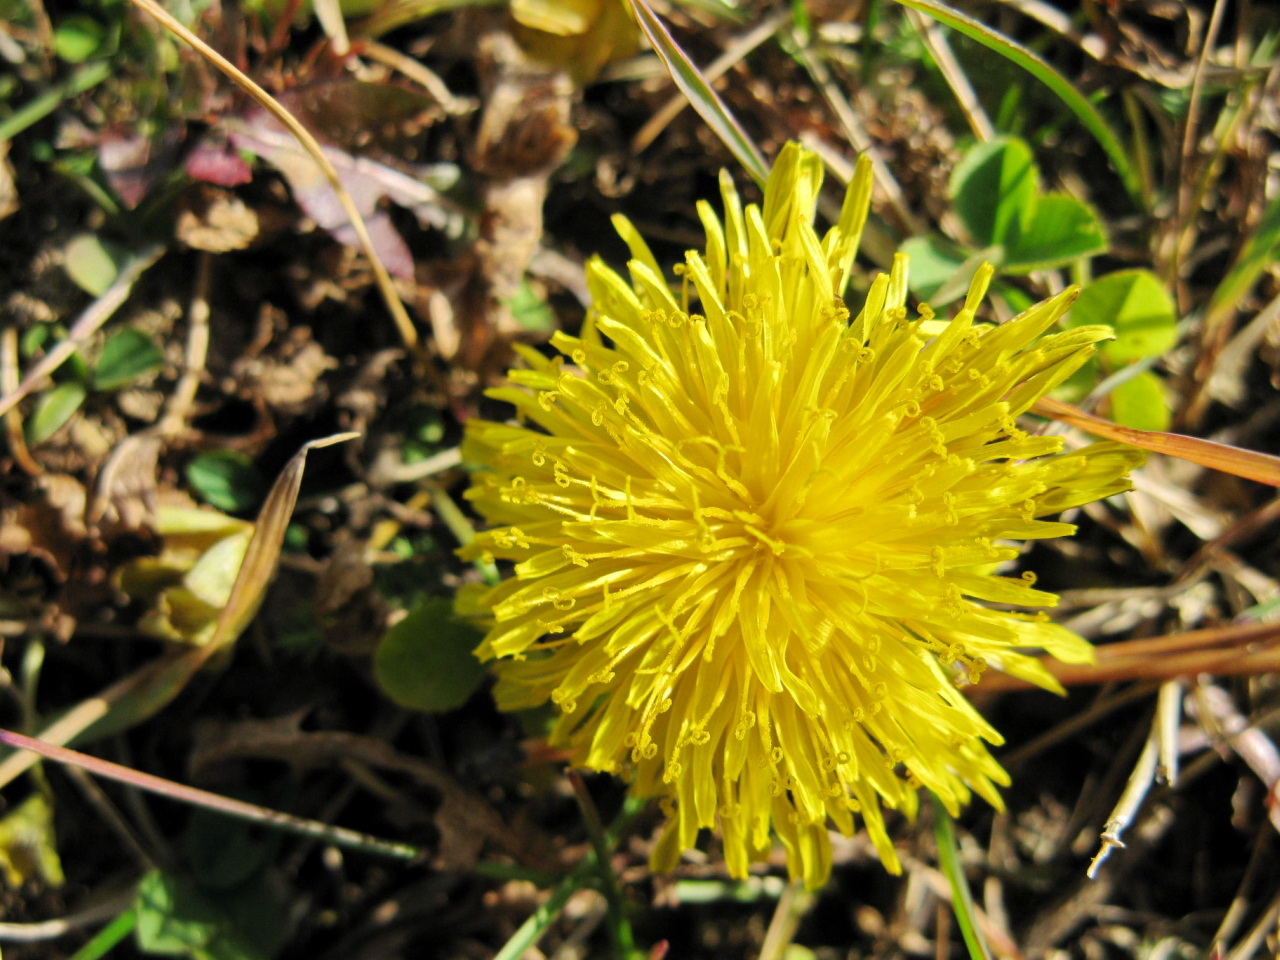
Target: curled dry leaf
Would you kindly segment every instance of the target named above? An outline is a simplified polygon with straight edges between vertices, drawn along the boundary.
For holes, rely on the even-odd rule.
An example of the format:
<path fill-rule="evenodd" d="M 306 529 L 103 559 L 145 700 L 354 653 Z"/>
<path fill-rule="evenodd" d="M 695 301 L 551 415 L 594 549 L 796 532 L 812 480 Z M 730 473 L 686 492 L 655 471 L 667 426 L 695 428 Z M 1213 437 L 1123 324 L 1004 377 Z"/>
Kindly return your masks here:
<path fill-rule="evenodd" d="M 94 492 L 86 513 L 86 523 L 94 529 L 104 525 L 112 531 L 138 531 L 153 525 L 157 484 L 157 467 L 161 444 L 160 437 L 149 434 L 127 436 L 111 453 L 99 471 Z"/>
<path fill-rule="evenodd" d="M 70 708 L 56 720 L 38 732 L 41 740 L 60 746 L 73 742 L 85 742 L 122 731 L 147 719 L 172 701 L 200 669 L 208 664 L 213 655 L 232 646 L 261 605 L 278 560 L 288 523 L 297 499 L 308 451 L 353 439 L 357 434 L 343 433 L 305 443 L 280 473 L 261 509 L 226 600 L 202 646 L 181 649 L 157 659 L 120 680 L 98 694 Z M 38 758 L 32 753 L 17 753 L 0 760 L 0 786 L 7 784 L 30 767 Z M 226 519 L 211 521 L 215 530 Z"/>
<path fill-rule="evenodd" d="M 260 210 L 251 206 L 241 197 L 232 192 L 208 186 L 188 192 L 175 223 L 175 238 L 189 248 L 215 253 L 244 249 L 256 241 L 264 231 L 263 217 Z M 278 222 L 284 219 L 277 213 L 272 219 Z"/>
<path fill-rule="evenodd" d="M 88 534 L 84 520 L 87 496 L 84 486 L 71 475 L 46 473 L 34 480 L 36 495 L 14 509 L 4 511 L 0 525 L 0 551 L 6 554 L 26 553 L 41 558 L 59 583 L 65 583 Z"/>
<path fill-rule="evenodd" d="M 326 353 L 307 327 L 293 327 L 283 341 L 273 345 L 271 352 L 244 356 L 233 365 L 233 370 L 243 389 L 262 400 L 275 412 L 286 415 L 299 415 L 314 410 L 326 401 L 328 395 L 321 380 L 327 372 L 338 367 L 338 360 Z"/>
<path fill-rule="evenodd" d="M 147 195 L 173 168 L 183 136 L 182 130 L 175 126 L 167 128 L 153 137 L 135 130 L 109 130 L 98 141 L 98 160 L 109 185 L 129 210 L 137 207 Z"/>

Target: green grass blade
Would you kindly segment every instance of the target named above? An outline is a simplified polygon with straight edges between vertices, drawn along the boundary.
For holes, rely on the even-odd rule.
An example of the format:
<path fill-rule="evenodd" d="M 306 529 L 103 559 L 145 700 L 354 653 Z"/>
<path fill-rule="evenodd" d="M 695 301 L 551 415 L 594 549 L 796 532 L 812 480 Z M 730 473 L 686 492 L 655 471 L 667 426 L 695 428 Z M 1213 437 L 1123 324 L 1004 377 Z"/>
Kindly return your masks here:
<path fill-rule="evenodd" d="M 85 64 L 77 69 L 68 79 L 48 89 L 0 121 L 0 141 L 9 140 L 50 114 L 65 100 L 84 92 L 106 79 L 111 74 L 111 65 L 108 61 L 103 60 Z"/>
<path fill-rule="evenodd" d="M 1095 107 L 1050 65 L 1029 50 L 1005 36 L 938 0 L 895 0 L 902 5 L 920 11 L 953 28 L 1025 69 L 1053 91 L 1097 141 L 1110 159 L 1126 190 L 1139 208 L 1145 208 L 1146 203 L 1141 178 L 1130 161 L 1124 145 Z"/>
<path fill-rule="evenodd" d="M 961 865 L 951 817 L 940 800 L 930 793 L 935 821 L 935 837 L 937 842 L 939 863 L 951 889 L 953 911 L 961 930 L 970 960 L 991 960 L 989 952 L 977 926 L 975 910 L 968 884 Z"/>
<path fill-rule="evenodd" d="M 677 87 L 684 93 L 692 106 L 762 188 L 768 176 L 768 168 L 761 153 L 720 98 L 706 81 L 697 68 L 675 41 L 662 22 L 643 0 L 630 0 L 635 15 L 642 29 L 668 70 Z"/>
<path fill-rule="evenodd" d="M 121 943 L 135 929 L 137 921 L 136 911 L 130 907 L 119 915 L 86 943 L 72 956 L 70 960 L 99 960 Z"/>
<path fill-rule="evenodd" d="M 558 917 L 573 894 L 589 885 L 595 874 L 594 856 L 591 861 L 583 864 L 559 884 L 550 895 L 519 928 L 495 956 L 493 960 L 518 960 L 535 944 Z"/>
<path fill-rule="evenodd" d="M 602 867 L 596 845 L 581 863 L 553 889 L 549 897 L 517 930 L 492 960 L 519 960 L 530 947 L 534 946 L 560 914 L 573 894 L 579 890 L 596 884 Z M 636 816 L 644 809 L 646 801 L 629 796 L 622 809 L 604 834 L 603 847 L 611 848 L 617 844 Z M 606 856 L 603 868 L 608 869 Z"/>
<path fill-rule="evenodd" d="M 1262 273 L 1280 254 L 1280 197 L 1276 197 L 1268 206 L 1251 234 L 1242 246 L 1239 256 L 1215 291 L 1206 313 L 1206 326 L 1215 326 L 1229 316 L 1246 297 Z"/>

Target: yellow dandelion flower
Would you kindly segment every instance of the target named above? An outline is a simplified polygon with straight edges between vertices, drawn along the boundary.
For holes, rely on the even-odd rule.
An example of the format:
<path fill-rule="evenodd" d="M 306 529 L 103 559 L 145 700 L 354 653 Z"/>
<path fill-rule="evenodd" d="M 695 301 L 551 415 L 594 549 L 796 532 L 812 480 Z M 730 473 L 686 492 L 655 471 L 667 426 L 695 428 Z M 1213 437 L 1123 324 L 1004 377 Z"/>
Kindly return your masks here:
<path fill-rule="evenodd" d="M 979 271 L 959 312 L 949 322 L 907 314 L 907 258 L 875 278 L 856 317 L 841 301 L 870 200 L 869 164 L 860 163 L 837 224 L 821 238 L 812 225 L 822 173 L 820 158 L 792 143 L 783 150 L 769 178 L 762 207 L 744 206 L 723 173 L 724 221 L 700 202 L 707 249 L 687 252 L 674 292 L 642 239 L 624 218 L 615 222 L 631 250 L 630 283 L 596 259 L 587 268 L 594 305 L 581 336 L 554 335 L 555 360 L 524 349 L 527 366 L 490 395 L 512 403 L 526 425 L 470 422 L 463 457 L 483 467 L 468 495 L 492 528 L 463 553 L 515 562 L 514 575 L 484 596 L 495 622 L 477 653 L 496 662 L 498 706 L 507 710 L 554 702 L 561 711 L 553 735 L 582 767 L 627 775 L 639 795 L 662 797 L 671 819 L 653 855 L 655 869 L 670 868 L 703 828 L 719 828 L 729 873 L 739 878 L 781 838 L 792 876 L 817 887 L 831 870 L 830 828 L 851 835 L 860 817 L 887 868 L 900 869 L 882 809 L 913 815 L 923 786 L 954 811 L 976 792 L 997 807 L 1007 776 L 984 746 L 1002 740 L 957 687 L 993 667 L 1053 688 L 1056 683 L 1025 650 L 1043 650 L 1070 663 L 1090 660 L 1090 645 L 1043 615 L 1005 609 L 1053 606 L 1056 596 L 1033 588 L 1034 577 L 1000 577 L 988 572 L 1019 553 L 1010 541 L 1067 535 L 1073 526 L 1040 518 L 1127 489 L 1126 473 L 1141 455 L 1108 443 L 1064 454 L 1060 438 L 1024 433 L 1015 418 L 1082 364 L 1109 329 L 1093 326 L 1047 334 L 1076 296 L 1069 290 L 998 326 L 974 321 L 992 270 Z"/>

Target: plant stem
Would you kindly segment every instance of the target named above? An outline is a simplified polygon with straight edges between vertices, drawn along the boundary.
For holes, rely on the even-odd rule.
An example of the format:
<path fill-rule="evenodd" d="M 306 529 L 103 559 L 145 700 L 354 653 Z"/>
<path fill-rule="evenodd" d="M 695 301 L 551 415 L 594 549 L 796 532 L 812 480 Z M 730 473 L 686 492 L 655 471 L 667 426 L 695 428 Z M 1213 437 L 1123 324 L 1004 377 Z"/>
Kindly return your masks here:
<path fill-rule="evenodd" d="M 612 846 L 580 772 L 570 769 L 568 775 L 593 849 L 597 875 L 601 883 L 602 891 L 608 903 L 608 923 L 616 959 L 627 960 L 635 953 L 634 937 L 625 914 L 625 900 L 617 876 L 610 865 L 610 851 Z"/>
<path fill-rule="evenodd" d="M 971 960 L 990 960 L 990 956 L 976 923 L 976 916 L 970 890 L 961 866 L 951 817 L 937 796 L 930 793 L 934 814 L 939 863 L 949 883 L 952 894 L 952 906 Z"/>

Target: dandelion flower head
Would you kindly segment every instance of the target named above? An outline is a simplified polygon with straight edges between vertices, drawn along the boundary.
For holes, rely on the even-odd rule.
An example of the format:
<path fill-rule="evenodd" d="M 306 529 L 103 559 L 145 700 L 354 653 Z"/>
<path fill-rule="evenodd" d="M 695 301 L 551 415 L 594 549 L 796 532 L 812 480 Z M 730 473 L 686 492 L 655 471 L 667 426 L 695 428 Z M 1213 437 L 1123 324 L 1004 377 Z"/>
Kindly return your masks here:
<path fill-rule="evenodd" d="M 1026 433 L 1015 419 L 1081 365 L 1110 330 L 1092 325 L 1049 333 L 1075 298 L 1071 289 L 997 326 L 974 320 L 992 270 L 979 270 L 961 308 L 949 322 L 907 308 L 907 258 L 873 280 L 856 315 L 842 300 L 869 203 L 870 165 L 860 162 L 835 226 L 820 237 L 813 225 L 823 166 L 817 156 L 790 143 L 772 169 L 761 206 L 743 206 L 727 174 L 721 174 L 724 219 L 699 202 L 707 245 L 666 276 L 630 222 L 615 221 L 632 254 L 628 280 L 595 259 L 587 268 L 593 307 L 579 338 L 557 332 L 553 360 L 526 348 L 527 366 L 490 394 L 515 405 L 521 423 L 470 422 L 463 457 L 482 467 L 468 496 L 491 526 L 463 554 L 513 561 L 514 574 L 483 596 L 494 623 L 476 654 L 495 661 L 500 708 L 559 707 L 553 736 L 581 767 L 626 775 L 639 795 L 661 797 L 670 819 L 653 853 L 654 868 L 671 868 L 704 827 L 719 830 L 728 871 L 739 878 L 781 838 L 792 876 L 815 888 L 831 871 L 830 828 L 851 836 L 861 821 L 887 868 L 899 870 L 883 810 L 913 815 L 924 786 L 954 812 L 976 792 L 998 808 L 1006 775 L 986 747 L 1002 740 L 958 689 L 993 667 L 1053 689 L 1055 680 L 1027 651 L 1044 651 L 1070 663 L 1090 660 L 1090 645 L 1037 610 L 1057 600 L 1022 578 L 991 573 L 1019 553 L 1011 541 L 1070 535 L 1074 526 L 1041 518 L 1125 490 L 1138 454 L 1107 443 L 1064 454 L 1061 438 Z"/>

